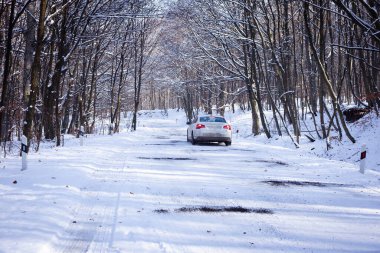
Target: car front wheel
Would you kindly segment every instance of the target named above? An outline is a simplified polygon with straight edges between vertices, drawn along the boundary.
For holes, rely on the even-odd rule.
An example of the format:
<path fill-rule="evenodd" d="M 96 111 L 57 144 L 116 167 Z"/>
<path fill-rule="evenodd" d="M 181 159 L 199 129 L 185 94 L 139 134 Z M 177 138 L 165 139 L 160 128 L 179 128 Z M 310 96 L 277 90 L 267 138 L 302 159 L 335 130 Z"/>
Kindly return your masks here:
<path fill-rule="evenodd" d="M 231 145 L 231 141 L 226 141 L 225 144 L 226 146 L 230 146 Z"/>

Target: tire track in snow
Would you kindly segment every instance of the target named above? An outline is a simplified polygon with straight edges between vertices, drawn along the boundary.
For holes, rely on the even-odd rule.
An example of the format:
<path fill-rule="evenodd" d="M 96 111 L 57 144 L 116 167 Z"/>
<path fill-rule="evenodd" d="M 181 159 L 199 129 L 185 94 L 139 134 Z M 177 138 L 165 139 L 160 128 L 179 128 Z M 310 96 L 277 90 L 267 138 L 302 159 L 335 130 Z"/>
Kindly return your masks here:
<path fill-rule="evenodd" d="M 94 217 L 98 218 L 98 212 L 95 208 L 95 200 L 99 198 L 99 193 L 95 193 L 87 191 L 83 194 L 85 194 L 85 201 L 82 202 L 75 212 L 73 216 L 73 220 L 63 233 L 62 235 L 57 237 L 56 247 L 58 248 L 57 252 L 67 253 L 72 252 L 88 252 L 89 247 L 95 235 L 97 228 L 101 223 L 93 218 L 88 217 Z"/>
<path fill-rule="evenodd" d="M 119 252 L 113 248 L 113 238 L 116 226 L 120 197 L 121 184 L 126 180 L 120 180 L 120 176 L 125 175 L 125 161 L 124 159 L 122 169 L 113 169 L 107 170 L 103 169 L 95 170 L 93 176 L 96 181 L 89 186 L 83 191 L 84 199 L 74 213 L 72 221 L 65 230 L 62 235 L 58 235 L 54 243 L 57 252 L 67 253 L 78 252 Z M 108 192 L 113 189 L 117 189 L 117 192 Z"/>

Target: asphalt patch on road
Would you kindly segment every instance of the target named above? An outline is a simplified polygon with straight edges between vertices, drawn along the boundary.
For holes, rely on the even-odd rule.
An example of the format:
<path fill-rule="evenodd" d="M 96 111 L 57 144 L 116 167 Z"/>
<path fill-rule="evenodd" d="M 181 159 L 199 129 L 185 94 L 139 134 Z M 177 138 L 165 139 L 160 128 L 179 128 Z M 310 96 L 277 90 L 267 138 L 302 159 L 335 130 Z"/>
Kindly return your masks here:
<path fill-rule="evenodd" d="M 154 138 L 163 140 L 170 139 L 170 137 L 166 136 L 153 136 Z"/>
<path fill-rule="evenodd" d="M 287 166 L 288 164 L 282 161 L 274 160 L 256 160 L 253 162 L 268 163 L 276 164 L 278 165 Z"/>
<path fill-rule="evenodd" d="M 272 210 L 264 208 L 247 208 L 239 206 L 227 207 L 204 206 L 199 206 L 201 207 L 185 207 L 179 208 L 174 210 L 174 212 L 179 213 L 191 213 L 195 212 L 208 213 L 248 213 L 267 214 L 271 214 L 275 213 Z M 171 210 L 163 209 L 157 209 L 153 211 L 156 213 L 169 213 L 170 211 Z"/>
<path fill-rule="evenodd" d="M 209 147 L 215 147 L 213 146 L 217 147 L 222 146 L 217 142 L 200 142 L 202 143 L 197 143 L 197 146 L 206 147 L 206 146 Z"/>
<path fill-rule="evenodd" d="M 187 143 L 186 141 L 172 140 L 168 143 L 149 143 L 144 145 L 149 146 L 176 146 L 176 144 Z"/>
<path fill-rule="evenodd" d="M 193 158 L 179 157 L 137 157 L 138 159 L 147 160 L 172 160 L 170 161 L 175 160 L 180 161 L 197 160 Z"/>
<path fill-rule="evenodd" d="M 144 144 L 147 146 L 175 146 L 175 144 L 170 143 L 164 144 L 166 143 L 161 143 L 157 144 Z"/>
<path fill-rule="evenodd" d="M 186 141 L 178 140 L 171 140 L 170 142 L 175 144 L 176 143 L 188 143 Z"/>
<path fill-rule="evenodd" d="M 257 151 L 250 149 L 241 149 L 233 148 L 231 150 L 236 151 L 240 151 L 254 153 Z"/>
<path fill-rule="evenodd" d="M 221 152 L 226 152 L 229 150 L 223 149 L 201 149 L 203 150 L 198 150 L 196 151 L 205 152 L 216 152 L 214 151 Z"/>
<path fill-rule="evenodd" d="M 347 186 L 347 185 L 335 183 L 324 183 L 320 182 L 304 181 L 300 181 L 282 180 L 267 180 L 261 182 L 268 184 L 272 186 L 305 186 L 324 187 L 340 187 Z"/>

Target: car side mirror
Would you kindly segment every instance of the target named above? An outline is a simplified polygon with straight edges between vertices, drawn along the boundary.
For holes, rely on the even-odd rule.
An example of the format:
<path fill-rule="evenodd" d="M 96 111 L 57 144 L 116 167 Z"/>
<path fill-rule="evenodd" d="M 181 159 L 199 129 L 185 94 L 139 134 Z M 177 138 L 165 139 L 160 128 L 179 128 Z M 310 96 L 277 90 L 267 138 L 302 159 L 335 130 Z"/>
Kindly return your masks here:
<path fill-rule="evenodd" d="M 191 121 L 187 121 L 186 123 L 187 125 L 191 125 Z"/>

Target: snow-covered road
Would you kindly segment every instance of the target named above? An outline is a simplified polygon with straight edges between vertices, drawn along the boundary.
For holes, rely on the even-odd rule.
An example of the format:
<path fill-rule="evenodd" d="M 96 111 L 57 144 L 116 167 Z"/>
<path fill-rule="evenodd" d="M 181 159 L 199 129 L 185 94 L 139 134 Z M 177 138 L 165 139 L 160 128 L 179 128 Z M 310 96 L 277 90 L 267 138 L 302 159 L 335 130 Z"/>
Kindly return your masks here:
<path fill-rule="evenodd" d="M 74 139 L 62 148 L 44 149 L 38 154 L 30 155 L 28 171 L 19 171 L 20 160 L 16 158 L 3 160 L 0 172 L 0 252 L 179 252 L 346 252 L 380 252 L 380 176 L 373 171 L 363 175 L 351 164 L 296 154 L 295 150 L 256 143 L 251 139 L 237 138 L 230 147 L 214 145 L 192 145 L 186 142 L 186 128 L 173 118 L 146 117 L 141 121 L 139 130 L 133 133 L 127 132 L 112 136 L 95 136 L 87 139 L 83 148 Z"/>

